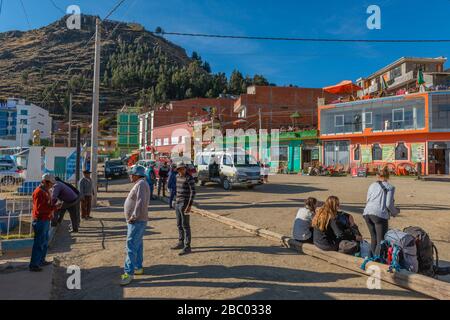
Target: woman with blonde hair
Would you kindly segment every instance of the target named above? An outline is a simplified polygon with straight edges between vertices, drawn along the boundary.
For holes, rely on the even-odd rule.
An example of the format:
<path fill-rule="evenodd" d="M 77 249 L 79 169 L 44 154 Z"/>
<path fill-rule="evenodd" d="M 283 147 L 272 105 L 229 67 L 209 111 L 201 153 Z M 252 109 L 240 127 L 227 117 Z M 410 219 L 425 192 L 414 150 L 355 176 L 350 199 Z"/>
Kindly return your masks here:
<path fill-rule="evenodd" d="M 338 226 L 336 218 L 338 213 L 340 204 L 339 199 L 335 196 L 329 196 L 324 205 L 316 210 L 316 213 L 312 221 L 312 226 L 314 229 L 313 236 L 314 244 L 319 248 L 325 251 L 338 251 L 340 242 L 344 237 L 344 231 Z"/>
<path fill-rule="evenodd" d="M 367 202 L 364 211 L 363 216 L 367 224 L 371 237 L 371 247 L 372 255 L 377 256 L 380 254 L 380 245 L 383 240 L 385 235 L 388 230 L 388 221 L 391 216 L 395 216 L 399 213 L 398 209 L 394 206 L 395 202 L 394 199 L 395 187 L 388 182 L 389 176 L 389 170 L 387 166 L 377 173 L 377 181 L 371 184 L 368 190 L 367 197 Z"/>

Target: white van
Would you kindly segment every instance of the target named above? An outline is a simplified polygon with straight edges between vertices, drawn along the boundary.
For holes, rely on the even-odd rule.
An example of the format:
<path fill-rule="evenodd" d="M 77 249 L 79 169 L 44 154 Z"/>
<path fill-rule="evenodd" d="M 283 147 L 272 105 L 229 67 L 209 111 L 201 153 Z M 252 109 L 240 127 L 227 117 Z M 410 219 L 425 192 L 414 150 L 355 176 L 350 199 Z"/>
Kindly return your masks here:
<path fill-rule="evenodd" d="M 197 154 L 195 162 L 198 172 L 198 180 L 200 185 L 203 185 L 208 182 L 215 182 L 221 184 L 225 190 L 231 190 L 233 186 L 244 186 L 249 188 L 253 188 L 256 185 L 262 184 L 261 167 L 259 163 L 252 155 L 241 153 L 234 154 L 226 151 L 205 151 Z"/>

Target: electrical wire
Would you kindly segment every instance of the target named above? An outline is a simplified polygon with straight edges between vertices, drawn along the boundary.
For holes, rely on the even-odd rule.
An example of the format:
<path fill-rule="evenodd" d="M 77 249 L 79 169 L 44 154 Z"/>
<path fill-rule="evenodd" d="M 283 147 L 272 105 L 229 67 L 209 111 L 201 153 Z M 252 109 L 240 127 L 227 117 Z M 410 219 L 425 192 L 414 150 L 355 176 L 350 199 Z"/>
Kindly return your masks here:
<path fill-rule="evenodd" d="M 49 0 L 56 9 L 60 11 L 63 15 L 66 15 L 66 12 L 56 4 L 54 0 Z"/>
<path fill-rule="evenodd" d="M 323 38 L 311 38 L 289 37 L 254 36 L 225 35 L 215 34 L 194 33 L 172 32 L 167 32 L 163 30 L 162 31 L 154 34 L 171 35 L 175 36 L 198 37 L 229 39 L 261 40 L 276 41 L 285 41 L 308 42 L 338 42 L 343 43 L 348 42 L 353 43 L 357 42 L 376 43 L 437 43 L 450 42 L 450 39 L 345 39 Z"/>
<path fill-rule="evenodd" d="M 24 5 L 23 0 L 20 0 L 21 5 L 26 19 L 28 26 L 28 28 L 31 30 L 32 29 L 31 26 L 28 16 L 27 12 Z"/>
<path fill-rule="evenodd" d="M 85 44 L 83 47 L 81 52 L 77 55 L 73 61 L 66 70 L 63 75 L 65 76 L 66 75 L 70 72 L 72 67 L 79 59 L 84 50 L 91 42 L 95 37 L 95 31 L 90 38 Z M 100 25 L 120 7 L 126 0 L 121 0 L 114 6 L 102 21 L 100 21 Z M 47 100 L 50 95 L 54 93 L 54 91 L 57 87 L 61 80 L 59 78 L 53 85 L 51 91 L 47 93 L 47 94 L 44 98 L 40 103 L 41 104 L 38 105 L 43 106 L 45 101 Z M 113 31 L 121 24 L 119 22 L 116 27 Z M 84 84 L 83 87 L 84 89 Z"/>

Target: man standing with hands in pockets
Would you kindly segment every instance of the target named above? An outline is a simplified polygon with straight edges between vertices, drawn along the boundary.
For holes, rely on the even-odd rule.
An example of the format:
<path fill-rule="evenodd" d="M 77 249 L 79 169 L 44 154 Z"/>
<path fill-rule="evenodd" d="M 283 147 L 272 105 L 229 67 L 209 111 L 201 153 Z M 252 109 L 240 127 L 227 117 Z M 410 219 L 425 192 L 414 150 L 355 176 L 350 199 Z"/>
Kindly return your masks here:
<path fill-rule="evenodd" d="M 130 170 L 130 181 L 135 184 L 129 193 L 124 205 L 124 211 L 127 224 L 126 260 L 124 266 L 124 273 L 121 277 L 121 285 L 124 286 L 130 284 L 135 275 L 141 275 L 144 273 L 143 266 L 143 236 L 144 236 L 148 220 L 148 209 L 150 197 L 150 188 L 146 180 L 146 173 L 144 167 L 137 165 Z"/>
<path fill-rule="evenodd" d="M 177 245 L 171 249 L 176 250 L 183 249 L 179 254 L 181 256 L 191 253 L 191 239 L 190 216 L 191 209 L 194 199 L 196 193 L 195 188 L 195 181 L 193 177 L 187 173 L 186 166 L 184 163 L 179 163 L 176 168 L 178 173 L 176 180 L 176 203 L 175 207 L 176 211 L 177 225 L 179 232 L 179 241 Z"/>

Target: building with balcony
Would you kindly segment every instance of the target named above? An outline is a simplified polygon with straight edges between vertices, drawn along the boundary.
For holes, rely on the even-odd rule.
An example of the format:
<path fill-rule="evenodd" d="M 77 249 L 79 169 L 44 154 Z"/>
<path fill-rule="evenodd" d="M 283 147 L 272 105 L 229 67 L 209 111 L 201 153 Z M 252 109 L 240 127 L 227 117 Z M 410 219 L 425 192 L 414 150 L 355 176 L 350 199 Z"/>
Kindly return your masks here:
<path fill-rule="evenodd" d="M 430 90 L 441 90 L 450 88 L 450 74 L 449 70 L 444 71 L 444 65 L 448 59 L 443 57 L 433 58 L 423 58 L 403 57 L 365 78 L 359 78 L 356 82 L 363 89 L 357 93 L 359 97 L 371 96 L 376 95 L 383 89 L 388 95 L 393 94 L 402 94 L 408 92 L 418 91 L 417 80 L 420 69 L 423 73 L 423 78 L 425 82 L 425 87 Z"/>
<path fill-rule="evenodd" d="M 28 102 L 23 99 L 10 98 L 4 103 L 0 103 L 0 147 L 28 147 L 34 131 L 39 129 L 41 139 L 51 139 L 52 119 L 50 116 L 48 111 L 38 106 Z"/>
<path fill-rule="evenodd" d="M 450 156 L 450 91 L 436 91 L 424 93 L 418 93 L 328 105 L 319 106 L 319 119 L 320 139 L 323 145 L 323 163 L 327 166 L 339 164 L 348 167 L 366 165 L 382 165 L 389 164 L 396 166 L 403 164 L 415 165 L 421 162 L 424 174 L 449 174 Z"/>

